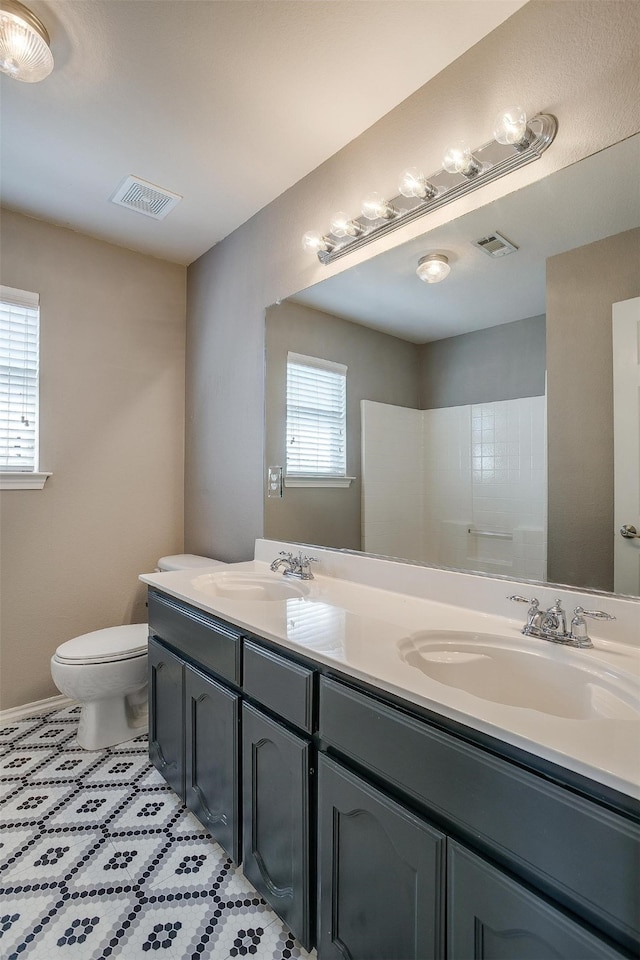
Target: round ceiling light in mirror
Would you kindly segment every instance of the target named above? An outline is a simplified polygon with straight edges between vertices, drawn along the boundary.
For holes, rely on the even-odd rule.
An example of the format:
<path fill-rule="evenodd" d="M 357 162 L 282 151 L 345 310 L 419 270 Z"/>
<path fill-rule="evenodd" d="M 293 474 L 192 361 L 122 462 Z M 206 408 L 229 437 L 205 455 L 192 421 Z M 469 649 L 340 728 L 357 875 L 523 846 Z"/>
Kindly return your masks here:
<path fill-rule="evenodd" d="M 448 275 L 451 268 L 449 264 L 448 259 L 444 254 L 430 254 L 420 258 L 416 271 L 417 275 L 424 283 L 438 283 L 445 279 Z"/>

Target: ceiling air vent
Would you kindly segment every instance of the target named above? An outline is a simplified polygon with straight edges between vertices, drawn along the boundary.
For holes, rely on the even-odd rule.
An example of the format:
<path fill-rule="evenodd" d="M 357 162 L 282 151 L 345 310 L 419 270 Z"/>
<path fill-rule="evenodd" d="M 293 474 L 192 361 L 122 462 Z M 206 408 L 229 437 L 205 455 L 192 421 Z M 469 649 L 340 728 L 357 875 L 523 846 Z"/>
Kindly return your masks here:
<path fill-rule="evenodd" d="M 517 251 L 518 247 L 511 243 L 499 233 L 495 232 L 471 243 L 493 258 L 499 258 Z"/>
<path fill-rule="evenodd" d="M 115 203 L 157 220 L 163 220 L 183 197 L 133 176 L 129 176 L 124 179 L 110 199 Z"/>

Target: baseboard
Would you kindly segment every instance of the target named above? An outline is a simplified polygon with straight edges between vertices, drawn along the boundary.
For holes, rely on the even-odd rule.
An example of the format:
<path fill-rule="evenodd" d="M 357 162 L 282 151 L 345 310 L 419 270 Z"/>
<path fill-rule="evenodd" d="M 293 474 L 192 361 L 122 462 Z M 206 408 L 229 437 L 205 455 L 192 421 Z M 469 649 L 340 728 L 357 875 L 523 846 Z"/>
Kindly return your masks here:
<path fill-rule="evenodd" d="M 32 716 L 49 712 L 53 710 L 57 710 L 76 703 L 70 698 L 63 695 L 59 695 L 1 711 L 0 712 L 0 724 L 5 724 L 10 723 Z"/>

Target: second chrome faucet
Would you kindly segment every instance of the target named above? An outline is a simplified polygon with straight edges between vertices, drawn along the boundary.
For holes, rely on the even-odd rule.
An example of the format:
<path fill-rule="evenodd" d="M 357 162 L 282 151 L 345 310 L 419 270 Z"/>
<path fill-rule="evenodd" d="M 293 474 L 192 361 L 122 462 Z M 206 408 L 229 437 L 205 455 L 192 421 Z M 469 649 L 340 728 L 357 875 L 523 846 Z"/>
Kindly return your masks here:
<path fill-rule="evenodd" d="M 278 557 L 271 563 L 270 568 L 272 572 L 276 572 L 280 567 L 286 567 L 283 571 L 284 576 L 304 580 L 310 580 L 314 578 L 310 568 L 311 563 L 318 562 L 317 558 L 305 555 L 301 552 L 296 556 L 290 552 L 281 551 Z"/>
<path fill-rule="evenodd" d="M 556 599 L 553 605 L 546 610 L 540 610 L 539 601 L 535 598 L 530 599 L 517 595 L 507 597 L 512 601 L 530 604 L 527 616 L 527 621 L 521 631 L 524 635 L 536 637 L 553 642 L 581 648 L 590 648 L 594 645 L 589 637 L 585 617 L 606 620 L 615 620 L 614 616 L 602 611 L 593 610 L 589 611 L 580 606 L 576 608 L 568 631 L 566 615 L 561 605 L 560 599 Z"/>

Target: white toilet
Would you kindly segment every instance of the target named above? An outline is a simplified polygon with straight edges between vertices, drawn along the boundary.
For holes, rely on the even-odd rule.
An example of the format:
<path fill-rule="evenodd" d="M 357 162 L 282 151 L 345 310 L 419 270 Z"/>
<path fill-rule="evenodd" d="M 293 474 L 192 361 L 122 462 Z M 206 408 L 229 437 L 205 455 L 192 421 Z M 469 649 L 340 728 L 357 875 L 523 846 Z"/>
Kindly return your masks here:
<path fill-rule="evenodd" d="M 147 653 L 148 627 L 146 623 L 105 628 L 76 637 L 60 645 L 51 660 L 51 672 L 54 683 L 61 692 L 82 705 L 77 734 L 78 745 L 88 750 L 96 750 L 129 740 L 147 732 Z M 227 566 L 223 562 L 188 554 L 163 557 L 158 562 L 158 571 L 167 571 L 206 566 Z"/>

